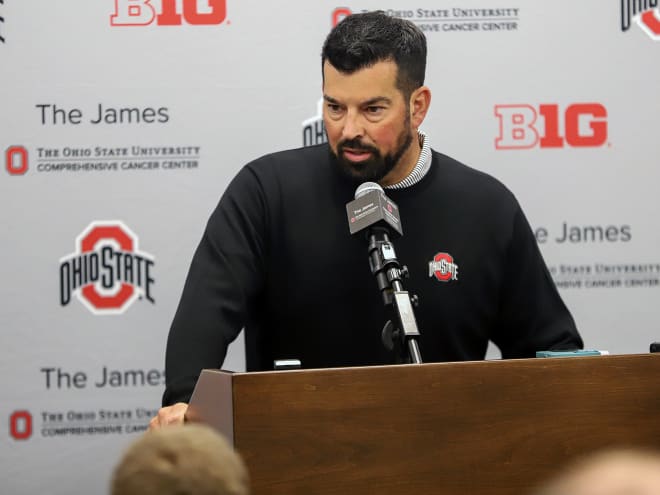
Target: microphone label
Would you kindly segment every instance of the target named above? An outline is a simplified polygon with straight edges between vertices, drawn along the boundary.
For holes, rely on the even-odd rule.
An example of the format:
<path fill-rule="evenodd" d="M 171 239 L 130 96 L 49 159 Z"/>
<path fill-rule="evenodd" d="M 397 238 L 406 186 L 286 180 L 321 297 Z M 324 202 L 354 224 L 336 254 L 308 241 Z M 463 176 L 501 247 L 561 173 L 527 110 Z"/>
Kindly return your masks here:
<path fill-rule="evenodd" d="M 377 224 L 383 224 L 388 226 L 400 235 L 402 235 L 402 230 L 398 208 L 399 207 L 380 191 L 373 190 L 348 203 L 346 207 L 349 223 L 350 234 L 354 234 L 362 230 Z"/>

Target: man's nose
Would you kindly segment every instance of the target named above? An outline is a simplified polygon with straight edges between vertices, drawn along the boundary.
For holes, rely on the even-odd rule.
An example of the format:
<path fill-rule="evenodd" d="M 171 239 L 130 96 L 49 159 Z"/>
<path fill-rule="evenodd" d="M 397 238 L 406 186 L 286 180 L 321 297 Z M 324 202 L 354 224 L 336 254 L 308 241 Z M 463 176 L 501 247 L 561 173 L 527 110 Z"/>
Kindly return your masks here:
<path fill-rule="evenodd" d="M 342 139 L 348 140 L 358 138 L 364 136 L 364 128 L 361 117 L 359 112 L 353 111 L 348 111 L 346 115 L 342 131 Z"/>

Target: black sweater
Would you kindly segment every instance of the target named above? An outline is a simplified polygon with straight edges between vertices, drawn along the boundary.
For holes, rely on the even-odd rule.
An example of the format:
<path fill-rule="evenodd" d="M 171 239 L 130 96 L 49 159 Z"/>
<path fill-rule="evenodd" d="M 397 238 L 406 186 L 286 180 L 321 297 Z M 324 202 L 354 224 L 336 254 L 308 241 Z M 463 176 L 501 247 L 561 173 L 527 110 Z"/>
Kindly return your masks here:
<path fill-rule="evenodd" d="M 271 370 L 275 359 L 298 358 L 305 368 L 391 364 L 394 358 L 381 343 L 381 330 L 388 316 L 369 265 L 364 235 L 350 236 L 345 206 L 353 197 L 357 184 L 342 176 L 331 158 L 326 144 L 267 155 L 246 165 L 231 182 L 212 215 L 195 254 L 169 335 L 166 358 L 166 388 L 163 405 L 188 400 L 201 369 L 221 367 L 229 344 L 245 326 L 247 371 Z M 532 232 L 514 196 L 497 180 L 434 151 L 431 168 L 425 177 L 411 188 L 385 191 L 399 207 L 404 236 L 393 241 L 399 261 L 408 266 L 411 277 L 403 282 L 406 290 L 420 297 L 415 313 L 420 333 L 419 344 L 423 362 L 483 359 L 490 339 L 500 348 L 503 358 L 533 357 L 536 350 L 582 347 L 573 319 L 561 299 L 546 268 Z M 448 253 L 458 267 L 456 280 L 438 281 L 432 262 L 437 253 Z"/>

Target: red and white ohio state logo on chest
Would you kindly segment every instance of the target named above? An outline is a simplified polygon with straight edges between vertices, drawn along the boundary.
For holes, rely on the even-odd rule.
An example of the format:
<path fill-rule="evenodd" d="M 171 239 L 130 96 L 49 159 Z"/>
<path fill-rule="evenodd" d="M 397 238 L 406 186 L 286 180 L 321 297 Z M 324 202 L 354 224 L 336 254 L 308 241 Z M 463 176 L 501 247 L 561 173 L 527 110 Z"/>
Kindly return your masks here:
<path fill-rule="evenodd" d="M 138 250 L 138 237 L 122 221 L 94 221 L 76 239 L 76 251 L 60 260 L 60 304 L 66 307 L 74 294 L 92 313 L 101 315 L 121 314 L 136 300 L 144 297 L 151 302 L 155 302 L 152 295 L 154 259 L 151 255 Z"/>
<path fill-rule="evenodd" d="M 451 255 L 443 252 L 439 252 L 434 256 L 433 260 L 429 262 L 429 277 L 435 276 L 438 281 L 443 282 L 448 282 L 454 280 L 458 280 L 458 266 Z"/>

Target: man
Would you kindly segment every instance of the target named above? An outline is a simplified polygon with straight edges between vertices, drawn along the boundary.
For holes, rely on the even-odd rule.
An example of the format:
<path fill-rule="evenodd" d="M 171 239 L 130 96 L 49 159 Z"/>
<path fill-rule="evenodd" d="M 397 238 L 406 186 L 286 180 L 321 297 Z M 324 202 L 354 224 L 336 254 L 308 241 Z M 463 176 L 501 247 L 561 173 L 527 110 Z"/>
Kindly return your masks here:
<path fill-rule="evenodd" d="M 405 289 L 421 298 L 416 313 L 422 359 L 426 362 L 483 359 L 490 339 L 501 349 L 504 358 L 532 357 L 537 350 L 582 347 L 573 320 L 557 292 L 542 259 L 530 228 L 513 195 L 495 179 L 430 149 L 429 137 L 418 130 L 430 106 L 431 92 L 424 84 L 427 45 L 423 33 L 411 22 L 374 12 L 351 15 L 338 24 L 328 36 L 322 49 L 323 115 L 329 144 L 268 155 L 244 166 L 229 186 L 212 216 L 194 258 L 167 344 L 165 407 L 152 422 L 152 427 L 181 421 L 200 369 L 221 367 L 227 346 L 245 326 L 247 371 L 272 369 L 275 359 L 298 358 L 304 368 L 390 364 L 394 359 L 381 342 L 381 329 L 388 316 L 368 263 L 365 236 L 350 236 L 345 206 L 353 198 L 356 187 L 366 181 L 377 181 L 400 209 L 404 235 L 395 241 L 397 256 L 411 271 Z"/>
<path fill-rule="evenodd" d="M 111 495 L 250 495 L 249 485 L 248 472 L 241 458 L 223 437 L 210 427 L 201 425 L 187 425 L 149 432 L 132 443 L 114 470 L 111 486 Z"/>

